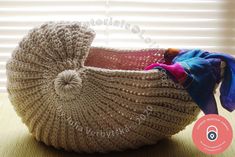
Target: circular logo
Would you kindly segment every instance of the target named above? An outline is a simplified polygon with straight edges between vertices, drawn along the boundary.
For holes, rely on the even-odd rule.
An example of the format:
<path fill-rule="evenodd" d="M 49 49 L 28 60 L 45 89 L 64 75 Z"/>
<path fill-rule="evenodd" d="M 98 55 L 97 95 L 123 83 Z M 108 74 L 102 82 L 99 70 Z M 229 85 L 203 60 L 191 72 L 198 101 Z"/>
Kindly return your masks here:
<path fill-rule="evenodd" d="M 221 153 L 226 150 L 231 143 L 233 136 L 232 132 L 232 128 L 230 124 L 224 117 L 214 114 L 209 114 L 211 115 L 206 115 L 199 119 L 195 124 L 193 129 L 192 136 L 194 142 L 197 148 L 201 151 L 207 154 L 217 154 Z"/>

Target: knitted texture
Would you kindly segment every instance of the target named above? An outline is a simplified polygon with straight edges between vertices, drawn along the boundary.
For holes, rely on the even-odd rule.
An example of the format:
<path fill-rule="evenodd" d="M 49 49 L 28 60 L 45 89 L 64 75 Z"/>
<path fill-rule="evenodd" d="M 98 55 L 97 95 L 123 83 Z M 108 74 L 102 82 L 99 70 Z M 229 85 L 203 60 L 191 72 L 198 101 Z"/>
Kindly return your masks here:
<path fill-rule="evenodd" d="M 118 151 L 133 148 L 137 148 L 143 145 L 152 144 L 156 143 L 158 140 L 175 134 L 182 130 L 195 119 L 200 110 L 183 87 L 169 79 L 164 71 L 154 70 L 145 71 L 141 69 L 155 61 L 161 60 L 164 53 L 163 49 L 119 51 L 114 49 L 95 48 L 91 48 L 91 44 L 95 35 L 94 31 L 90 29 L 78 22 L 63 22 L 55 23 L 51 22 L 45 24 L 30 31 L 28 35 L 22 40 L 14 51 L 11 58 L 7 64 L 7 73 L 8 81 L 7 88 L 9 93 L 9 97 L 17 113 L 36 139 L 54 147 L 79 152 L 99 152 Z M 125 61 L 132 61 L 131 64 L 126 64 Z"/>
<path fill-rule="evenodd" d="M 132 70 L 142 70 L 147 66 L 152 63 L 159 62 L 164 62 L 164 56 L 165 50 L 163 49 L 150 49 L 130 50 L 124 50 L 107 48 L 91 47 L 88 57 L 85 62 L 85 66 L 90 66 L 103 68 L 110 69 Z"/>

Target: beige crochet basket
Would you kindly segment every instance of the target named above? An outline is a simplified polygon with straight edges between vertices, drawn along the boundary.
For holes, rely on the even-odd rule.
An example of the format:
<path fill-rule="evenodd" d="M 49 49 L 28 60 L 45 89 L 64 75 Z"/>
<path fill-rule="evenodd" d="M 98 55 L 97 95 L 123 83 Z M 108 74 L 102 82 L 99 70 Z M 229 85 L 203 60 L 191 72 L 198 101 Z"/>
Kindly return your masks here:
<path fill-rule="evenodd" d="M 11 58 L 7 64 L 8 90 L 10 99 L 17 113 L 22 119 L 23 123 L 25 123 L 36 140 L 41 141 L 48 145 L 78 152 L 102 152 L 117 151 L 139 147 L 145 145 L 156 143 L 160 139 L 165 138 L 175 134 L 182 130 L 195 119 L 199 112 L 199 108 L 192 100 L 185 89 L 168 78 L 164 71 L 154 70 L 145 71 L 141 69 L 148 64 L 150 59 L 163 54 L 164 50 L 153 49 L 124 51 L 91 47 L 92 41 L 95 35 L 94 31 L 90 29 L 78 22 L 63 22 L 55 23 L 51 22 L 45 24 L 30 31 L 28 35 L 21 41 L 13 53 Z M 143 56 L 137 59 L 130 54 L 135 52 Z M 124 55 L 128 53 L 128 57 L 123 57 L 127 60 L 117 59 L 119 55 Z M 108 61 L 112 61 L 105 64 L 103 64 Z"/>

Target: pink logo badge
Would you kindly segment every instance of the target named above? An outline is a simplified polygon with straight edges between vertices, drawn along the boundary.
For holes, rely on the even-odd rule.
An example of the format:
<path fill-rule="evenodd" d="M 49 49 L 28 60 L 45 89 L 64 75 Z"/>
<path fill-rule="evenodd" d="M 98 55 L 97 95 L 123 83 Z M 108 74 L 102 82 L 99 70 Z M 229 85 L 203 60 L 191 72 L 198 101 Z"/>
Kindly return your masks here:
<path fill-rule="evenodd" d="M 217 154 L 221 153 L 227 149 L 231 143 L 233 136 L 231 124 L 223 117 L 215 114 L 212 114 L 204 116 L 198 120 L 194 126 L 193 130 L 192 135 L 193 140 L 197 148 L 201 151 L 207 154 Z"/>

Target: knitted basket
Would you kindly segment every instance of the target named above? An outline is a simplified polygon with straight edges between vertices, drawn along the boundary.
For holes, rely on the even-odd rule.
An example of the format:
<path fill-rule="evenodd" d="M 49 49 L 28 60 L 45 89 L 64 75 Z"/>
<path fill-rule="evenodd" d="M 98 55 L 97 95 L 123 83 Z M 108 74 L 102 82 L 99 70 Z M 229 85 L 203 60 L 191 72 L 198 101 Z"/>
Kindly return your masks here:
<path fill-rule="evenodd" d="M 195 119 L 200 110 L 182 86 L 173 82 L 164 71 L 156 70 L 143 71 L 144 67 L 163 58 L 165 49 L 124 50 L 110 49 L 91 47 L 92 41 L 95 35 L 94 31 L 79 22 L 62 22 L 56 23 L 50 22 L 43 25 L 30 31 L 28 35 L 22 40 L 14 51 L 11 58 L 7 64 L 7 74 L 8 82 L 7 87 L 9 94 L 9 98 L 18 114 L 36 139 L 54 147 L 79 152 L 99 152 L 118 151 L 133 148 L 137 148 L 144 145 L 156 143 L 158 140 L 175 134 L 182 130 Z"/>

